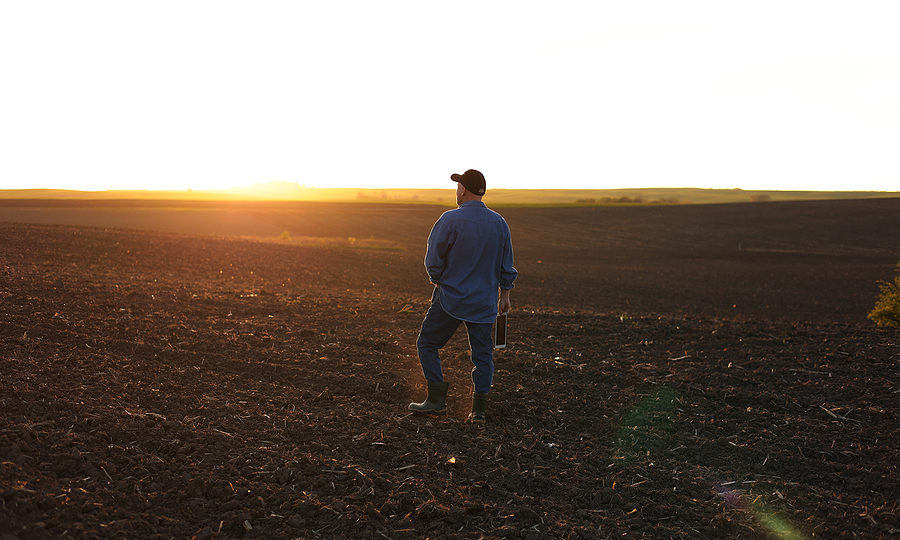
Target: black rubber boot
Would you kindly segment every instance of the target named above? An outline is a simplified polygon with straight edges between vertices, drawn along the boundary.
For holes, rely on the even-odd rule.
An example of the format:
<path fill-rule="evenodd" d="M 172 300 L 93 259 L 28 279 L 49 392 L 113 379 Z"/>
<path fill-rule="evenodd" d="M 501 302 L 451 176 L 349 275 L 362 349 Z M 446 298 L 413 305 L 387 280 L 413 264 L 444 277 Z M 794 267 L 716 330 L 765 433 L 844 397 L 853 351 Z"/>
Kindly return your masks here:
<path fill-rule="evenodd" d="M 450 383 L 444 382 L 437 382 L 427 381 L 427 396 L 425 401 L 420 403 L 410 403 L 408 409 L 415 413 L 435 415 L 445 415 L 447 411 L 446 406 L 446 397 Z"/>
<path fill-rule="evenodd" d="M 476 393 L 472 394 L 472 411 L 467 419 L 474 423 L 481 423 L 485 422 L 485 413 L 487 402 L 488 394 Z"/>

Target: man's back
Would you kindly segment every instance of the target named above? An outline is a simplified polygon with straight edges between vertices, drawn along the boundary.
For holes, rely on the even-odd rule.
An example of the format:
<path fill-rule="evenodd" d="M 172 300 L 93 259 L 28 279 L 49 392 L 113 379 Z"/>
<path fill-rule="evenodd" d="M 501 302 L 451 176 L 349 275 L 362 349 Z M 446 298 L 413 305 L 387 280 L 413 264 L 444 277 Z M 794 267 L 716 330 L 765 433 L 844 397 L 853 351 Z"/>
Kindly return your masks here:
<path fill-rule="evenodd" d="M 482 323 L 492 322 L 497 312 L 497 289 L 511 289 L 517 272 L 513 267 L 513 257 L 509 227 L 503 218 L 479 201 L 469 201 L 461 204 L 459 208 L 445 212 L 436 223 L 429 237 L 425 264 L 432 281 L 439 285 L 439 298 L 442 306 L 447 313 L 461 320 Z"/>

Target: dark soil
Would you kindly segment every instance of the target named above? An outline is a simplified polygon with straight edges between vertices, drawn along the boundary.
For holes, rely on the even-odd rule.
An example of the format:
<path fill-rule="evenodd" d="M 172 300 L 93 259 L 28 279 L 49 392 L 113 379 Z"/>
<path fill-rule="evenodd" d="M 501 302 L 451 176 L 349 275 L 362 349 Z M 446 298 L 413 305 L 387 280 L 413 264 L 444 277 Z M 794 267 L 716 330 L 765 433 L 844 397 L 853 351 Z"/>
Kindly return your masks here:
<path fill-rule="evenodd" d="M 485 426 L 467 424 L 471 368 L 463 329 L 444 350 L 445 375 L 451 384 L 447 419 L 411 417 L 405 406 L 425 393 L 413 342 L 431 294 L 422 265 L 425 237 L 442 208 L 353 205 L 225 205 L 183 208 L 123 204 L 112 210 L 136 215 L 134 222 L 98 223 L 111 207 L 68 213 L 51 224 L 0 223 L 0 537 L 62 537 L 219 538 L 242 537 L 366 538 L 729 537 L 741 538 L 890 537 L 900 533 L 899 331 L 876 327 L 864 318 L 878 292 L 876 280 L 891 278 L 900 254 L 900 200 L 689 207 L 507 209 L 521 277 L 513 294 L 509 348 L 494 355 L 497 368 Z M 285 229 L 294 237 L 370 238 L 379 242 L 320 246 L 279 243 L 272 239 Z M 7 202 L 0 219 L 52 223 L 58 207 L 34 205 L 45 213 L 6 215 Z M 209 231 L 211 221 L 234 228 Z M 266 236 L 266 241 L 220 235 Z"/>

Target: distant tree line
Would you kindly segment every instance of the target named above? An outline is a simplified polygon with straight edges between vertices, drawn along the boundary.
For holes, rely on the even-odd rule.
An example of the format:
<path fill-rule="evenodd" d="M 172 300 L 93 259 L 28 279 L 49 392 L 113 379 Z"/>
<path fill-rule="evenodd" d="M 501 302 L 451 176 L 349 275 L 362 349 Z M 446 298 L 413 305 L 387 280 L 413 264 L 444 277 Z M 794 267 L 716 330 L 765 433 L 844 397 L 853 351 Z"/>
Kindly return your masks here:
<path fill-rule="evenodd" d="M 667 198 L 646 200 L 640 197 L 630 197 L 624 196 L 622 197 L 612 197 L 590 198 L 578 199 L 574 202 L 578 204 L 678 204 L 681 202 L 677 199 Z"/>
<path fill-rule="evenodd" d="M 410 200 L 415 201 L 419 200 L 419 195 L 415 194 L 410 194 L 407 199 L 401 195 L 389 194 L 383 190 L 378 190 L 366 191 L 358 190 L 355 197 L 360 200 Z"/>
<path fill-rule="evenodd" d="M 357 199 L 387 199 L 388 197 L 387 193 L 382 190 L 380 191 L 367 192 L 361 191 L 357 191 Z"/>

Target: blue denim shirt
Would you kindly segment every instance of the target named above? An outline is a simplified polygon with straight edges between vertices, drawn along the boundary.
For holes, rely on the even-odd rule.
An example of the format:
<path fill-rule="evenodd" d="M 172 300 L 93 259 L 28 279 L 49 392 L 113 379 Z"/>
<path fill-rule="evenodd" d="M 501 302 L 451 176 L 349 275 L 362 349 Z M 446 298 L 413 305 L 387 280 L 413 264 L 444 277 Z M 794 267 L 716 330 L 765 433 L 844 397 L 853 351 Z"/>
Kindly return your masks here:
<path fill-rule="evenodd" d="M 513 253 L 509 228 L 505 220 L 497 213 L 489 209 L 481 201 L 469 201 L 461 204 L 459 208 L 445 212 L 434 225 L 428 239 L 425 266 L 431 281 L 437 285 L 436 296 L 444 310 L 454 318 L 473 323 L 492 323 L 497 316 L 498 300 L 498 289 L 508 290 L 513 288 L 518 273 L 513 266 Z"/>

